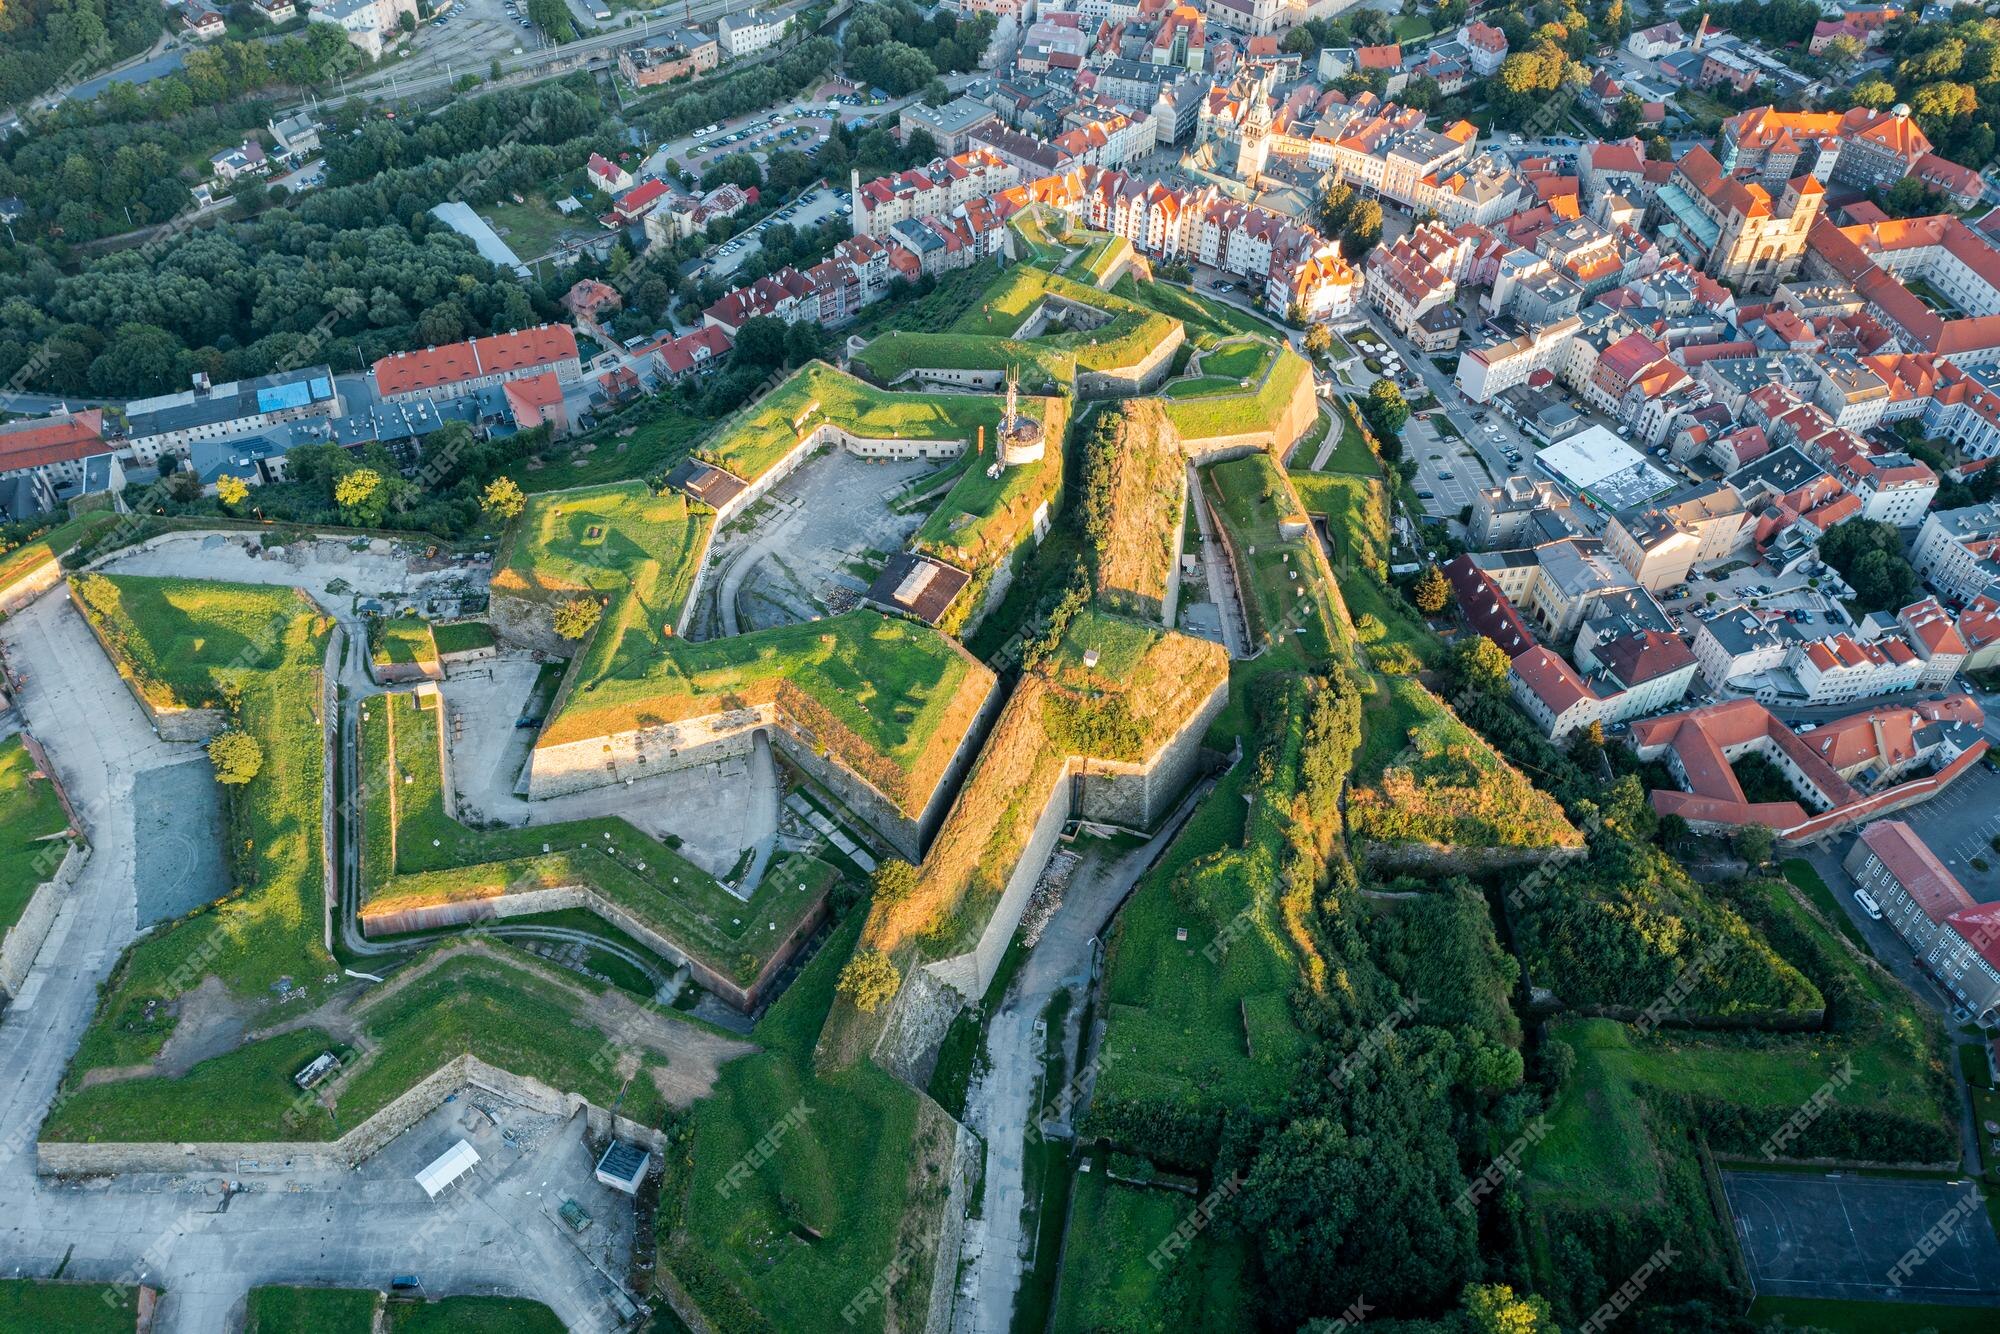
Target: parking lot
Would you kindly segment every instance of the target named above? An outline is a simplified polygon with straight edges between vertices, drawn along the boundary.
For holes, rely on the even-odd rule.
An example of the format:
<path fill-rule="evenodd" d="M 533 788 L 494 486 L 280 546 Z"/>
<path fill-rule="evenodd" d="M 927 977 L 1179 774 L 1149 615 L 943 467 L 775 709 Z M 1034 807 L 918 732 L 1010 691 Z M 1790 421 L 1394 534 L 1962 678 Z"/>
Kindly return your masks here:
<path fill-rule="evenodd" d="M 844 192 L 829 186 L 812 191 L 761 221 L 738 237 L 726 242 L 718 249 L 712 268 L 712 277 L 727 281 L 746 260 L 760 251 L 762 234 L 768 227 L 783 223 L 800 230 L 816 226 L 830 218 L 844 216 L 849 207 Z"/>

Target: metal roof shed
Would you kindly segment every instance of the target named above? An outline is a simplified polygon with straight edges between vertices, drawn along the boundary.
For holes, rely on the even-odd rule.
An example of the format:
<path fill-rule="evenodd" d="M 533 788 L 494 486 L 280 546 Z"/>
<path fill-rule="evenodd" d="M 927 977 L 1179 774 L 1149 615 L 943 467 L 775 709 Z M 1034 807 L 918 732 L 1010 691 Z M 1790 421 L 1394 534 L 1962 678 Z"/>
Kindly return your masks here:
<path fill-rule="evenodd" d="M 466 1140 L 462 1139 L 415 1175 L 418 1184 L 423 1187 L 430 1199 L 434 1200 L 443 1192 L 480 1161 L 479 1155 Z"/>

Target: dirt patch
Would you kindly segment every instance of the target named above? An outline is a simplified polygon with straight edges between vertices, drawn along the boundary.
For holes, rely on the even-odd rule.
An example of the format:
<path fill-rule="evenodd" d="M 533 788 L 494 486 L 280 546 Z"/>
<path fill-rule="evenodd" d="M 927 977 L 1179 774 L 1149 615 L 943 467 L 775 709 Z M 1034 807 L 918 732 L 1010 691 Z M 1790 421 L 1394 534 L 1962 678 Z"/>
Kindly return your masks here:
<path fill-rule="evenodd" d="M 231 995 L 221 980 L 212 974 L 172 1003 L 178 1020 L 158 1055 L 150 1062 L 118 1067 L 105 1067 L 86 1072 L 78 1086 L 83 1087 L 129 1079 L 159 1076 L 178 1079 L 199 1062 L 227 1053 L 240 1045 L 257 1006 Z"/>

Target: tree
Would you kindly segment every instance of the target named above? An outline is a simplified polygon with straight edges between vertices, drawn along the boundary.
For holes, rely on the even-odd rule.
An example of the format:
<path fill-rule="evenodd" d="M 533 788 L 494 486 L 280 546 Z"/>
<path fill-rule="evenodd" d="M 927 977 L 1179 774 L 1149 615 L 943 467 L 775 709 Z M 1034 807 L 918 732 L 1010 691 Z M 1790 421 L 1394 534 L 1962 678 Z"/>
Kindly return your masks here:
<path fill-rule="evenodd" d="M 594 597 L 580 596 L 565 601 L 558 605 L 554 613 L 553 625 L 557 634 L 568 640 L 580 640 L 587 636 L 602 616 L 603 607 Z"/>
<path fill-rule="evenodd" d="M 247 498 L 249 487 L 245 480 L 229 474 L 222 474 L 216 481 L 217 497 L 223 506 L 232 509 L 240 504 Z"/>
<path fill-rule="evenodd" d="M 1373 431 L 1380 437 L 1398 438 L 1411 412 L 1399 388 L 1394 381 L 1385 377 L 1375 380 L 1362 404 L 1362 411 Z"/>
<path fill-rule="evenodd" d="M 1452 595 L 1452 589 L 1449 581 L 1438 566 L 1431 564 L 1420 574 L 1412 590 L 1412 600 L 1419 610 L 1428 616 L 1440 613 L 1449 605 Z"/>
<path fill-rule="evenodd" d="M 857 952 L 843 968 L 837 984 L 838 991 L 864 1013 L 874 1013 L 894 997 L 900 985 L 901 975 L 893 961 L 881 951 L 871 949 Z"/>
<path fill-rule="evenodd" d="M 1460 689 L 1502 696 L 1508 692 L 1511 662 L 1506 653 L 1497 643 L 1483 635 L 1475 634 L 1460 639 L 1453 648 L 1452 671 Z"/>
<path fill-rule="evenodd" d="M 1673 160 L 1673 154 L 1670 142 L 1662 135 L 1655 134 L 1647 138 L 1645 142 L 1646 157 L 1648 161 L 1661 162 L 1669 162 Z"/>
<path fill-rule="evenodd" d="M 1323 324 L 1314 324 L 1307 331 L 1304 337 L 1304 347 L 1307 353 L 1315 357 L 1323 357 L 1331 350 L 1332 336 L 1330 328 Z"/>
<path fill-rule="evenodd" d="M 504 476 L 494 479 L 484 490 L 481 501 L 482 507 L 486 512 L 504 523 L 518 517 L 525 509 L 526 499 L 519 485 L 510 478 Z"/>
<path fill-rule="evenodd" d="M 225 730 L 210 740 L 207 751 L 219 782 L 229 785 L 245 785 L 256 777 L 262 766 L 264 756 L 261 746 L 254 736 L 240 730 Z"/>
<path fill-rule="evenodd" d="M 918 878 L 916 867 L 904 859 L 892 858 L 879 865 L 871 880 L 874 900 L 878 903 L 895 904 L 907 899 L 917 886 Z"/>
<path fill-rule="evenodd" d="M 1851 66 L 1861 58 L 1865 50 L 1863 44 L 1854 37 L 1843 35 L 1832 38 L 1823 46 L 1822 57 L 1833 69 L 1843 70 Z"/>
<path fill-rule="evenodd" d="M 1863 610 L 1894 610 L 1908 604 L 1918 587 L 1918 575 L 1903 554 L 1902 535 L 1893 525 L 1873 520 L 1855 519 L 1836 525 L 1820 539 L 1819 556 L 1848 582 Z"/>
<path fill-rule="evenodd" d="M 785 333 L 785 363 L 790 366 L 798 367 L 819 357 L 824 350 L 826 339 L 824 327 L 814 321 L 797 321 L 788 326 Z"/>
<path fill-rule="evenodd" d="M 1549 1305 L 1543 1297 L 1531 1295 L 1517 1296 L 1509 1285 L 1469 1285 L 1462 1296 L 1462 1304 L 1473 1334 L 1557 1334 L 1558 1328 L 1552 1320 Z"/>
<path fill-rule="evenodd" d="M 348 472 L 335 481 L 334 500 L 349 521 L 360 526 L 369 526 L 381 517 L 380 499 L 384 479 L 380 473 L 371 468 L 362 467 Z"/>
<path fill-rule="evenodd" d="M 1854 105 L 1874 110 L 1886 110 L 1897 102 L 1897 94 L 1895 86 L 1879 76 L 1872 76 L 1855 85 L 1850 95 Z"/>
<path fill-rule="evenodd" d="M 758 316 L 745 321 L 739 329 L 734 343 L 733 358 L 737 364 L 771 368 L 782 366 L 786 359 L 788 330 L 786 322 L 774 316 Z"/>
<path fill-rule="evenodd" d="M 1766 826 L 1753 824 L 1739 827 L 1732 838 L 1736 853 L 1754 870 L 1766 865 L 1773 855 L 1776 840 L 1774 832 Z"/>
<path fill-rule="evenodd" d="M 412 12 L 404 11 L 397 20 L 400 31 L 406 35 L 414 33 L 417 27 L 416 18 Z"/>

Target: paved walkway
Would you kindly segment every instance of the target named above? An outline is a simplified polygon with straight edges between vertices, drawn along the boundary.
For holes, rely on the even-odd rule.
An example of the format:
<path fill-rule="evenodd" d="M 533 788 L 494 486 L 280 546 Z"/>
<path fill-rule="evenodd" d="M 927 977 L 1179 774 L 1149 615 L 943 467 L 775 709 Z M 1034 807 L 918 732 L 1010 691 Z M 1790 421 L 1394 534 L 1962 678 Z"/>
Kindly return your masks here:
<path fill-rule="evenodd" d="M 982 1218 L 968 1222 L 966 1257 L 971 1301 L 959 1304 L 955 1334 L 1007 1334 L 1023 1270 L 1033 1243 L 1024 1228 L 1026 1136 L 1046 1112 L 1069 1111 L 1064 1091 L 1041 1089 L 1042 1047 L 1034 1028 L 1058 990 L 1073 992 L 1065 1050 L 1075 1052 L 1074 1034 L 1084 1012 L 1083 998 L 1092 980 L 1095 943 L 1139 879 L 1170 842 L 1210 786 L 1204 782 L 1146 844 L 1120 854 L 1104 843 L 1094 846 L 1075 869 L 1061 903 L 988 1024 L 982 1074 L 968 1091 L 966 1122 L 987 1145 Z M 1072 1087 L 1088 1081 L 1072 1072 Z"/>
<path fill-rule="evenodd" d="M 1225 648 L 1233 659 L 1249 656 L 1249 633 L 1231 561 L 1226 548 L 1217 534 L 1197 468 L 1191 462 L 1187 468 L 1189 493 L 1197 519 L 1210 598 L 1219 609 Z"/>
<path fill-rule="evenodd" d="M 47 1277 L 61 1265 L 69 1279 L 151 1282 L 167 1290 L 158 1328 L 166 1334 L 210 1334 L 228 1327 L 250 1286 L 299 1281 L 380 1286 L 392 1273 L 419 1271 L 432 1292 L 507 1292 L 548 1303 L 572 1330 L 608 1330 L 613 1324 L 601 1297 L 609 1287 L 540 1208 L 558 1163 L 540 1154 L 476 1181 L 460 1207 L 441 1215 L 403 1173 L 379 1168 L 312 1179 L 251 1177 L 257 1188 L 218 1213 L 217 1183 L 145 1174 L 67 1186 L 35 1175 L 34 1139 L 56 1098 L 63 1073 L 97 1006 L 97 988 L 136 931 L 131 790 L 136 773 L 185 761 L 197 748 L 159 741 L 64 593 L 58 589 L 0 625 L 0 649 L 23 682 L 18 703 L 29 729 L 44 745 L 91 839 L 92 852 L 16 1002 L 0 1019 L 0 1275 Z"/>

